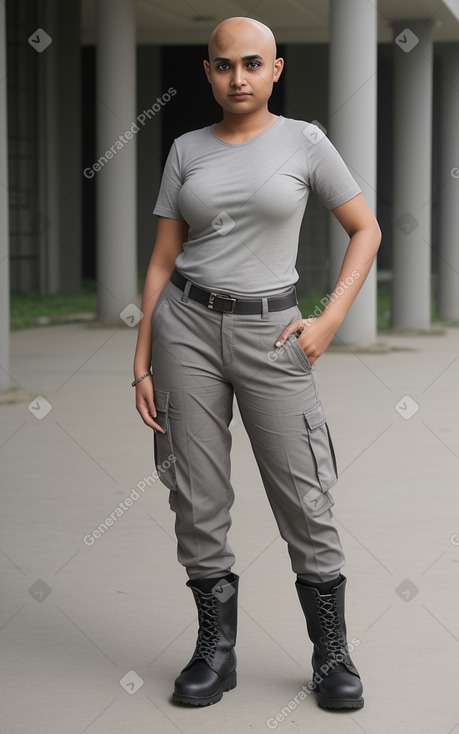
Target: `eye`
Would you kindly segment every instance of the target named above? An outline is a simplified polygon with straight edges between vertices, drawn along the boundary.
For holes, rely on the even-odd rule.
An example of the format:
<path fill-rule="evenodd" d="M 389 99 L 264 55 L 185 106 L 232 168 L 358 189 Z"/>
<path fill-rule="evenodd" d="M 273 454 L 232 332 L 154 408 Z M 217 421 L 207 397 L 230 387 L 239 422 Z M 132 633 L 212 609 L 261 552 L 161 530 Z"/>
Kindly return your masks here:
<path fill-rule="evenodd" d="M 225 62 L 223 62 L 217 65 L 217 70 L 224 71 L 226 71 L 228 67 L 229 69 L 229 64 Z M 226 67 L 227 68 L 222 68 L 222 67 Z"/>
<path fill-rule="evenodd" d="M 254 68 L 258 68 L 261 64 L 257 61 L 252 61 L 248 63 L 248 67 Z M 253 65 L 255 66 L 252 66 Z"/>

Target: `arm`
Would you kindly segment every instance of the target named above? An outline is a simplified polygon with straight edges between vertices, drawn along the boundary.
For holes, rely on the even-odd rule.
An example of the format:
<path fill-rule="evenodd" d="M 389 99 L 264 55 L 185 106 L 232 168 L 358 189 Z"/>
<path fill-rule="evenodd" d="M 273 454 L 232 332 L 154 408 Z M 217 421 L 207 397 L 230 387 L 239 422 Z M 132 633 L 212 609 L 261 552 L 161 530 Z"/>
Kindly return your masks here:
<path fill-rule="evenodd" d="M 175 220 L 159 216 L 155 244 L 147 271 L 142 300 L 141 309 L 143 316 L 139 324 L 137 342 L 134 360 L 134 379 L 150 371 L 152 342 L 151 329 L 151 316 L 161 292 L 169 280 L 174 269 L 176 257 L 183 251 L 183 243 L 188 237 L 188 224 L 183 221 Z M 147 378 L 136 384 L 136 407 L 146 425 L 156 430 L 163 432 L 160 426 L 153 420 L 156 416 L 153 394 L 153 380 Z"/>
<path fill-rule="evenodd" d="M 298 330 L 302 331 L 299 342 L 312 364 L 318 359 L 328 346 L 365 281 L 378 250 L 381 239 L 381 230 L 368 204 L 361 193 L 331 211 L 350 237 L 340 272 L 329 301 L 323 312 L 318 318 L 297 320 L 286 327 L 276 342 L 277 347 L 281 346 L 290 335 Z M 342 281 L 348 286 L 337 293 L 336 291 Z"/>

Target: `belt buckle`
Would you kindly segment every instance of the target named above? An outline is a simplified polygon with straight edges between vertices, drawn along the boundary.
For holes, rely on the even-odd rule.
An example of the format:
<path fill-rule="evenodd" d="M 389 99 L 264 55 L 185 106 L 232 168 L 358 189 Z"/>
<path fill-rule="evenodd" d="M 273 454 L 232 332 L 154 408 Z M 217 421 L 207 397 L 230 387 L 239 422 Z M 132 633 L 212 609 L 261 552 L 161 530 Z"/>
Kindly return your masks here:
<path fill-rule="evenodd" d="M 214 309 L 214 301 L 217 296 L 220 299 L 225 300 L 231 303 L 231 309 L 227 311 L 222 311 L 225 313 L 234 313 L 236 305 L 237 299 L 233 297 L 226 295 L 219 294 L 211 291 L 209 298 L 208 304 L 207 305 L 209 309 Z"/>

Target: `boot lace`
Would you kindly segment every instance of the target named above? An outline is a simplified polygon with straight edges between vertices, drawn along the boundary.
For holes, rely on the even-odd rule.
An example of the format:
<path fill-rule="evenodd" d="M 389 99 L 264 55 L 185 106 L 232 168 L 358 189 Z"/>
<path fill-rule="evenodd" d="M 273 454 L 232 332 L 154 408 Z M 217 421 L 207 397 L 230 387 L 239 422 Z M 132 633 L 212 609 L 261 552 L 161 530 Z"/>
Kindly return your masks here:
<path fill-rule="evenodd" d="M 212 660 L 217 648 L 219 637 L 219 631 L 217 601 L 213 594 L 203 594 L 201 595 L 196 595 L 196 601 L 198 610 L 199 628 L 194 658 L 200 657 L 206 660 L 208 659 Z"/>
<path fill-rule="evenodd" d="M 339 616 L 335 597 L 331 596 L 319 596 L 318 599 L 320 622 L 324 635 L 320 638 L 327 652 L 327 657 L 334 660 L 339 663 L 349 662 L 349 656 L 343 629 L 341 627 L 339 620 Z"/>

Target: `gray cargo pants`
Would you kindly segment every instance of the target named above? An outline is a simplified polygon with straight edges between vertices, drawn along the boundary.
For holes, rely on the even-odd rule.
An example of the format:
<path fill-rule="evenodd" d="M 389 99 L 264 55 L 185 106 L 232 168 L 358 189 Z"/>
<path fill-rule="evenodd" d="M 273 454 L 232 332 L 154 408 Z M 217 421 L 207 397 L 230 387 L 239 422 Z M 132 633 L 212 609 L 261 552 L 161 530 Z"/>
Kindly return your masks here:
<path fill-rule="evenodd" d="M 175 527 L 178 544 L 178 559 L 192 579 L 229 574 L 235 559 L 227 540 L 234 494 L 230 479 L 231 418 L 234 393 L 260 471 L 261 477 L 281 535 L 287 543 L 293 571 L 305 580 L 323 582 L 335 579 L 345 561 L 338 534 L 332 520 L 333 498 L 328 490 L 337 480 L 336 464 L 330 435 L 316 387 L 315 370 L 293 334 L 280 349 L 273 346 L 284 327 L 301 316 L 297 305 L 279 312 L 246 315 L 216 312 L 189 298 L 170 281 L 162 291 L 152 315 L 152 365 L 157 422 L 166 430 L 165 434 L 154 432 L 155 463 L 162 482 L 169 488 L 170 507 L 176 514 Z"/>

